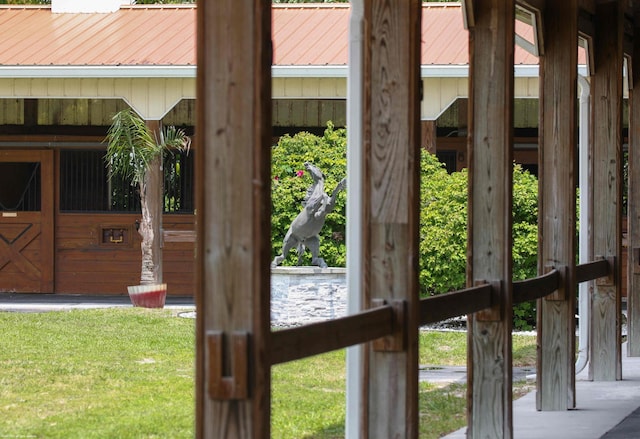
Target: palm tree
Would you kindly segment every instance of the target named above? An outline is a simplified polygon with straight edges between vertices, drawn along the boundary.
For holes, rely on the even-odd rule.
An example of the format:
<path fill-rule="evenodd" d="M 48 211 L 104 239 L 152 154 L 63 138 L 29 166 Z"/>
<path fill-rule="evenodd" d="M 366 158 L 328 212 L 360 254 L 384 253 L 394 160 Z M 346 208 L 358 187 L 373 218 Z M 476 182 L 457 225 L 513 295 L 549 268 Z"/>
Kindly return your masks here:
<path fill-rule="evenodd" d="M 161 231 L 163 208 L 163 182 L 162 165 L 164 154 L 173 151 L 189 151 L 190 139 L 183 131 L 172 126 L 153 128 L 131 109 L 124 109 L 114 115 L 106 139 L 108 144 L 105 159 L 109 177 L 118 176 L 139 189 L 142 216 L 138 230 L 142 238 L 141 247 L 142 252 L 141 285 L 156 284 L 162 283 Z"/>

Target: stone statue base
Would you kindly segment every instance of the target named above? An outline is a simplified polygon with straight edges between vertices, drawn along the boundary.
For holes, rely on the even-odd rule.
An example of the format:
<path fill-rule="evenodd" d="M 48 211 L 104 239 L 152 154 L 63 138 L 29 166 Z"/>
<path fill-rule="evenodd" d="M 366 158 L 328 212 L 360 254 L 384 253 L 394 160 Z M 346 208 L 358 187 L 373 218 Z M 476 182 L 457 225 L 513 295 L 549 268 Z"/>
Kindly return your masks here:
<path fill-rule="evenodd" d="M 271 269 L 271 322 L 273 326 L 292 326 L 311 323 L 346 316 L 347 306 L 346 268 L 321 268 L 313 266 L 287 267 L 279 266 Z"/>

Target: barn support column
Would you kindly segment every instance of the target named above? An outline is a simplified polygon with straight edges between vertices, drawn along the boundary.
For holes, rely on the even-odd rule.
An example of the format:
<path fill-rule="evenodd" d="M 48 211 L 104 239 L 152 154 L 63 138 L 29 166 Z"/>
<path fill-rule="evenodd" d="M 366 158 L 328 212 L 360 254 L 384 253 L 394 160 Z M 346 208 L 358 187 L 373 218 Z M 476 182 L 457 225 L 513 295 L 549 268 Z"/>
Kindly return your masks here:
<path fill-rule="evenodd" d="M 628 160 L 628 196 L 627 200 L 628 218 L 628 272 L 627 305 L 628 316 L 627 323 L 627 356 L 640 356 L 640 42 L 637 38 L 640 34 L 640 28 L 634 28 L 635 35 L 632 60 L 629 78 L 629 137 Z"/>
<path fill-rule="evenodd" d="M 196 436 L 200 438 L 270 438 L 270 223 L 271 67 L 271 2 L 266 0 L 198 1 L 197 143 L 196 182 L 197 215 L 196 364 Z"/>
<path fill-rule="evenodd" d="M 421 123 L 421 146 L 434 155 L 436 153 L 437 145 L 437 120 L 423 120 Z"/>
<path fill-rule="evenodd" d="M 363 278 L 365 308 L 387 302 L 396 307 L 397 323 L 396 334 L 368 345 L 364 362 L 363 431 L 361 437 L 383 438 L 418 438 L 418 271 L 420 131 L 420 110 L 419 103 L 421 11 L 421 0 L 401 0 L 391 3 L 387 0 L 364 1 L 364 54 L 362 82 L 363 140 L 364 167 L 362 181 Z"/>
<path fill-rule="evenodd" d="M 593 246 L 595 258 L 605 258 L 611 262 L 613 273 L 607 278 L 596 280 L 591 305 L 591 342 L 589 369 L 589 379 L 604 381 L 621 379 L 621 337 L 620 326 L 621 304 L 621 247 L 622 127 L 623 15 L 621 2 L 597 3 L 596 11 L 594 49 L 594 61 L 595 71 L 591 80 L 593 131 L 593 163 L 594 167 L 593 202 L 595 208 L 593 214 Z"/>
<path fill-rule="evenodd" d="M 468 338 L 468 438 L 508 438 L 512 437 L 512 309 L 512 211 L 511 207 L 512 189 L 513 100 L 514 86 L 513 72 L 515 4 L 513 0 L 476 0 L 466 4 L 473 7 L 473 17 L 466 17 L 469 24 L 470 73 L 469 112 L 469 235 L 467 285 L 491 283 L 494 288 L 495 304 L 492 308 L 470 316 Z"/>
<path fill-rule="evenodd" d="M 539 247 L 538 271 L 540 276 L 554 268 L 561 273 L 560 288 L 552 294 L 538 301 L 537 410 L 565 410 L 575 407 L 575 277 L 576 193 L 575 155 L 576 147 L 578 13 L 577 0 L 566 0 L 561 2 L 547 2 L 544 14 L 544 55 L 540 57 L 540 136 L 539 159 L 540 168 L 539 219 Z"/>

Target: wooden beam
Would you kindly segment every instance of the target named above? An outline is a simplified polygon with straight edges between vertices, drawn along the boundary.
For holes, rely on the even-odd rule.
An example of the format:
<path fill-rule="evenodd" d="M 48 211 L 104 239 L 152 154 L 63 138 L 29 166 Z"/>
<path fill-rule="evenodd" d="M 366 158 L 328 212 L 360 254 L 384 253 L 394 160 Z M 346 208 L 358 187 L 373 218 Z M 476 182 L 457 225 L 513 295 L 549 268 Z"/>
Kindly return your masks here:
<path fill-rule="evenodd" d="M 373 309 L 336 319 L 273 332 L 272 337 L 272 348 L 271 361 L 273 365 L 303 358 L 373 340 L 389 335 L 393 332 L 396 321 L 393 305 L 385 305 Z"/>
<path fill-rule="evenodd" d="M 437 130 L 436 121 L 429 120 L 425 120 L 421 122 L 421 146 L 434 155 L 436 153 L 437 141 Z"/>
<path fill-rule="evenodd" d="M 621 254 L 622 154 L 622 81 L 623 59 L 623 13 L 619 2 L 597 4 L 594 45 L 594 58 L 595 72 L 591 79 L 593 135 L 593 205 L 598 207 L 593 211 L 593 249 L 595 257 L 613 258 L 619 262 Z M 595 380 L 621 380 L 621 329 L 620 325 L 621 305 L 620 264 L 615 264 L 615 271 L 609 279 L 596 280 L 591 305 L 591 347 L 589 351 L 589 378 Z"/>
<path fill-rule="evenodd" d="M 363 431 L 361 437 L 418 438 L 418 355 L 417 336 L 419 303 L 418 299 L 419 183 L 420 143 L 421 138 L 419 88 L 420 81 L 421 0 L 402 0 L 391 3 L 387 0 L 371 0 L 364 2 L 365 23 L 363 97 L 363 146 L 365 167 L 363 171 L 363 252 L 364 263 L 363 278 L 365 308 L 369 308 L 378 300 L 407 302 L 402 324 L 406 334 L 404 346 L 382 351 L 371 346 L 366 350 L 363 419 Z"/>
<path fill-rule="evenodd" d="M 421 299 L 420 304 L 420 325 L 435 323 L 451 318 L 477 312 L 493 306 L 494 296 L 493 287 L 489 284 L 484 284 L 457 291 Z"/>
<path fill-rule="evenodd" d="M 560 288 L 561 276 L 560 271 L 556 269 L 552 269 L 552 270 L 542 275 L 535 278 L 518 281 L 513 282 L 513 301 L 514 305 L 520 303 L 541 298 L 552 294 Z"/>
<path fill-rule="evenodd" d="M 197 223 L 196 262 L 197 277 L 196 296 L 197 315 L 196 328 L 196 438 L 270 438 L 270 235 L 271 57 L 271 2 L 266 0 L 222 0 L 214 2 L 201 0 L 197 8 L 197 47 L 198 61 L 197 84 L 197 135 L 196 188 Z"/>
<path fill-rule="evenodd" d="M 578 283 L 596 279 L 600 277 L 608 277 L 611 273 L 613 269 L 613 265 L 608 261 L 604 259 L 598 260 L 576 266 L 576 281 Z"/>
<path fill-rule="evenodd" d="M 469 114 L 469 233 L 467 286 L 488 282 L 500 285 L 499 303 L 492 312 L 472 315 L 469 320 L 468 366 L 468 438 L 501 438 L 512 437 L 512 361 L 511 340 L 512 318 L 512 216 L 513 98 L 514 90 L 513 69 L 515 1 L 475 0 L 475 26 L 469 30 L 470 71 Z"/>
<path fill-rule="evenodd" d="M 551 295 L 538 301 L 538 319 L 537 404 L 537 410 L 565 410 L 575 407 L 575 316 L 576 205 L 575 188 L 577 183 L 575 170 L 576 156 L 577 67 L 578 26 L 577 0 L 565 0 L 561 2 L 548 2 L 543 21 L 546 41 L 545 55 L 540 57 L 540 117 L 539 178 L 540 184 L 539 203 L 539 245 L 538 274 L 543 274 L 551 267 L 562 267 L 560 283 L 557 290 Z"/>
<path fill-rule="evenodd" d="M 629 81 L 630 85 L 629 96 L 629 137 L 628 160 L 628 195 L 627 199 L 628 225 L 628 231 L 627 308 L 628 312 L 627 321 L 627 355 L 636 357 L 640 355 L 640 40 L 635 39 Z M 636 34 L 640 36 L 640 23 L 637 23 Z"/>
<path fill-rule="evenodd" d="M 517 5 L 522 7 L 531 11 L 544 12 L 546 6 L 547 0 L 516 0 Z"/>

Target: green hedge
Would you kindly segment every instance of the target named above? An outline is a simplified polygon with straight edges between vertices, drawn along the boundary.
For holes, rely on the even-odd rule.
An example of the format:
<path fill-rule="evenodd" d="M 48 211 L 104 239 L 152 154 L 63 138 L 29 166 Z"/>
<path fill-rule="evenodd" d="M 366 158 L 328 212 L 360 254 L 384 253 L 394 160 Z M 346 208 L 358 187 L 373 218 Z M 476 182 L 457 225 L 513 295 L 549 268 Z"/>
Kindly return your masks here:
<path fill-rule="evenodd" d="M 272 253 L 274 257 L 281 253 L 283 240 L 290 224 L 302 209 L 301 204 L 312 181 L 303 164 L 307 161 L 314 163 L 325 175 L 325 191 L 330 195 L 340 180 L 346 176 L 346 131 L 342 129 L 335 129 L 330 122 L 322 137 L 304 132 L 291 137 L 286 134 L 272 150 Z M 346 222 L 345 213 L 346 191 L 341 191 L 338 196 L 334 210 L 326 216 L 325 224 L 321 233 L 320 255 L 330 267 L 344 267 L 346 263 L 346 249 L 345 234 Z M 292 250 L 282 265 L 297 265 L 296 251 Z M 302 264 L 309 265 L 311 261 L 310 251 L 306 251 Z"/>
<path fill-rule="evenodd" d="M 464 288 L 466 276 L 467 170 L 449 174 L 435 156 L 423 151 L 421 159 L 420 264 L 419 278 L 423 297 Z M 335 129 L 330 122 L 322 138 L 305 132 L 283 137 L 272 149 L 272 252 L 274 256 L 280 253 L 284 236 L 291 222 L 300 211 L 302 202 L 311 179 L 302 164 L 309 161 L 317 165 L 326 175 L 326 189 L 329 194 L 346 173 L 346 130 Z M 537 179 L 519 166 L 514 165 L 513 210 L 513 278 L 517 280 L 535 277 L 537 270 Z M 321 235 L 321 247 L 320 254 L 330 266 L 344 267 L 346 262 L 345 229 L 345 205 L 346 195 L 344 191 L 339 195 L 335 210 L 328 216 Z M 535 303 L 525 303 L 514 308 L 514 324 L 517 329 L 531 329 L 535 323 Z M 297 265 L 297 254 L 293 250 L 282 265 Z M 306 251 L 304 264 L 310 264 L 310 254 Z"/>

